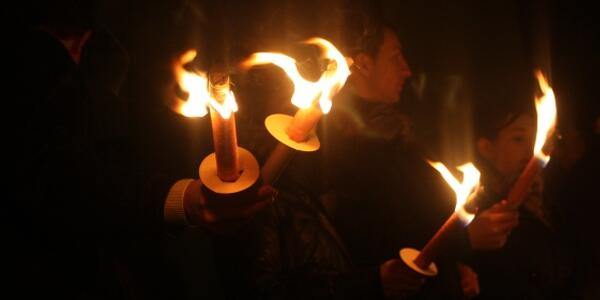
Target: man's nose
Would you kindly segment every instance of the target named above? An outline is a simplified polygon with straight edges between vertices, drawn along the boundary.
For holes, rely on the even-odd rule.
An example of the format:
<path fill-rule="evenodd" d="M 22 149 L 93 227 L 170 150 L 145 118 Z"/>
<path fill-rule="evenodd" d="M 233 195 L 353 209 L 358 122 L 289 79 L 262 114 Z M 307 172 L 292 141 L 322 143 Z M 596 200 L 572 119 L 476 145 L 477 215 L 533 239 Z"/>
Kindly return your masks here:
<path fill-rule="evenodd" d="M 412 72 L 407 62 L 403 57 L 401 60 L 401 73 L 403 77 L 407 78 L 412 76 Z"/>

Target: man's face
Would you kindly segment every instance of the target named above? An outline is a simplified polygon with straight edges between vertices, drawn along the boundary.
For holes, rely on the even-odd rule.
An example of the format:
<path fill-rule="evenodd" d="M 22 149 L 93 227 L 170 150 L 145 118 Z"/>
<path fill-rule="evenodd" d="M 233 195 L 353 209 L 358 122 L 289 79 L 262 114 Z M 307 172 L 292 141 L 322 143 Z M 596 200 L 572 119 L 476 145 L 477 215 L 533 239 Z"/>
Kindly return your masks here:
<path fill-rule="evenodd" d="M 385 28 L 383 41 L 380 47 L 377 55 L 374 59 L 369 78 L 369 85 L 372 90 L 372 94 L 376 96 L 376 100 L 387 103 L 393 103 L 400 100 L 400 96 L 405 80 L 411 76 L 411 71 L 403 55 L 400 42 L 395 33 L 391 30 Z"/>
<path fill-rule="evenodd" d="M 490 141 L 489 149 L 482 153 L 486 159 L 490 160 L 498 171 L 504 176 L 517 176 L 525 166 L 533 154 L 533 147 L 535 135 L 535 128 L 533 118 L 527 115 L 522 115 L 514 121 L 508 126 L 502 129 L 494 140 Z"/>

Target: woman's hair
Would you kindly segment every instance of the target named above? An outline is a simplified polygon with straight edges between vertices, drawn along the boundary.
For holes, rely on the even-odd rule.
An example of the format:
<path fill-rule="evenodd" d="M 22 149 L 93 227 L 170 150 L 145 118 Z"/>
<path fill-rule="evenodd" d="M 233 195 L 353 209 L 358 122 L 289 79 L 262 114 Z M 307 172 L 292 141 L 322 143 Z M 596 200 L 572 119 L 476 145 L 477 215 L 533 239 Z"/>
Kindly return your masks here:
<path fill-rule="evenodd" d="M 533 72 L 520 72 L 491 72 L 477 78 L 473 78 L 470 82 L 470 90 L 474 108 L 473 113 L 474 129 L 475 139 L 483 138 L 494 139 L 502 129 L 507 127 L 522 115 L 528 115 L 535 116 L 534 108 L 535 82 Z"/>

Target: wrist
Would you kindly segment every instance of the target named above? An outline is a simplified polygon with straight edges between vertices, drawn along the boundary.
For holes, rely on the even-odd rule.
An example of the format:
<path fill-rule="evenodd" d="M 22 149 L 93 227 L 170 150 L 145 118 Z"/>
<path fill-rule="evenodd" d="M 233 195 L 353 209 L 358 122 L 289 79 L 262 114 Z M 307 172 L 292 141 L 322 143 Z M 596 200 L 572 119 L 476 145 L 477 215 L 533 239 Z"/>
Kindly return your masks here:
<path fill-rule="evenodd" d="M 189 185 L 195 180 L 191 179 L 183 179 L 176 182 L 170 189 L 165 202 L 164 209 L 164 219 L 166 223 L 171 224 L 177 224 L 184 225 L 188 224 L 188 220 L 186 212 L 185 202 L 186 194 L 188 194 Z"/>

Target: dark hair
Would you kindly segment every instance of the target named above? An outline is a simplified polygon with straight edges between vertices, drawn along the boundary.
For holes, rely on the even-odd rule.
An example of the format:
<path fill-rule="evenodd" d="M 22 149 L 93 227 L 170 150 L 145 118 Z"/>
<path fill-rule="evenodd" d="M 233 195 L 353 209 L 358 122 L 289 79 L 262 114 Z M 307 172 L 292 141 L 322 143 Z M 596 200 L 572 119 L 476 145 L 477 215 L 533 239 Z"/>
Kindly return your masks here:
<path fill-rule="evenodd" d="M 390 23 L 379 19 L 371 15 L 367 15 L 363 13 L 350 13 L 345 16 L 344 37 L 344 41 L 343 42 L 346 54 L 353 57 L 361 53 L 366 54 L 374 58 L 376 57 L 384 39 L 384 33 L 386 29 L 396 32 L 394 26 Z"/>
<path fill-rule="evenodd" d="M 66 37 L 81 34 L 87 30 L 93 28 L 96 22 L 98 5 L 97 0 L 31 0 L 22 5 L 29 15 L 29 25 L 34 27 L 43 26 L 52 28 L 58 36 Z"/>
<path fill-rule="evenodd" d="M 482 76 L 470 80 L 470 90 L 474 106 L 474 131 L 476 139 L 483 138 L 494 139 L 502 129 L 507 127 L 522 115 L 528 115 L 535 116 L 534 99 L 536 88 L 533 72 L 520 72 L 512 70 L 516 72 L 491 72 Z"/>

